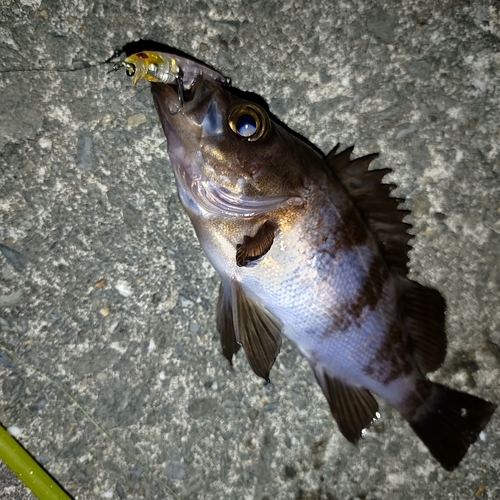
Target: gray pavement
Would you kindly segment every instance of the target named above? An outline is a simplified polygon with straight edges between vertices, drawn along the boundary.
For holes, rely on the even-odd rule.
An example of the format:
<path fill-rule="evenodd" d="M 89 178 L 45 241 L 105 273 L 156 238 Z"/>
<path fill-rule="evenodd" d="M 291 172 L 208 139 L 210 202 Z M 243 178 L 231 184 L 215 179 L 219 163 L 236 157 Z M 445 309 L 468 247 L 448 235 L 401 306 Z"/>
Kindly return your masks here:
<path fill-rule="evenodd" d="M 203 255 L 177 199 L 164 141 L 146 82 L 134 88 L 123 73 L 109 74 L 102 62 L 125 43 L 141 38 L 170 44 L 220 69 L 237 87 L 261 94 L 281 120 L 327 152 L 337 143 L 356 144 L 356 153 L 381 152 L 377 166 L 394 168 L 388 180 L 399 184 L 397 194 L 407 198 L 416 237 L 411 255 L 411 277 L 441 290 L 448 302 L 449 353 L 435 380 L 500 403 L 500 39 L 500 6 L 497 1 L 410 0 L 406 1 L 320 0 L 186 2 L 181 0 L 118 2 L 20 0 L 0 5 L 0 244 L 0 342 L 20 359 L 0 353 L 0 423 L 20 428 L 20 440 L 76 499 L 348 499 L 367 500 L 500 498 L 500 420 L 498 412 L 455 473 L 440 468 L 397 413 L 381 403 L 382 418 L 358 446 L 351 446 L 339 433 L 304 358 L 286 341 L 266 387 L 239 354 L 232 370 L 220 352 L 214 317 L 218 280 Z M 33 498 L 2 465 L 0 473 L 1 499 Z M 110 442 L 82 412 L 82 408 L 114 439 Z"/>

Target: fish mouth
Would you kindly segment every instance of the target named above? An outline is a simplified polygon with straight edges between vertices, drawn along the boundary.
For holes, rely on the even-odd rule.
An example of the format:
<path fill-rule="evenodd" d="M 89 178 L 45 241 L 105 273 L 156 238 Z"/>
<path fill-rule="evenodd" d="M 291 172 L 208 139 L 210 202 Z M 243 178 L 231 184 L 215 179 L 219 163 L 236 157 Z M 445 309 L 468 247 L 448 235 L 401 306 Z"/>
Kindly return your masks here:
<path fill-rule="evenodd" d="M 129 58 L 140 65 L 139 74 L 153 83 L 152 88 L 153 97 L 158 91 L 163 92 L 171 114 L 176 114 L 182 110 L 188 112 L 193 108 L 199 94 L 207 87 L 217 88 L 223 85 L 230 85 L 230 80 L 211 67 L 193 59 L 169 53 L 162 53 L 148 52 L 143 54 L 138 54 Z M 174 93 L 165 94 L 165 87 L 169 87 Z M 153 63 L 145 63 L 143 57 L 147 61 L 156 61 Z M 136 65 L 133 72 L 137 70 Z M 183 109 L 186 104 L 187 108 Z"/>
<path fill-rule="evenodd" d="M 220 89 L 220 83 L 205 79 L 201 74 L 191 82 L 191 86 L 187 87 L 180 82 L 167 84 L 163 83 L 152 83 L 151 90 L 156 108 L 163 129 L 167 139 L 169 152 L 191 149 L 200 145 L 204 137 L 208 134 L 222 133 L 222 108 L 215 103 L 224 98 Z M 188 146 L 188 142 L 193 143 Z"/>
<path fill-rule="evenodd" d="M 172 116 L 179 114 L 183 115 L 188 119 L 199 124 L 207 112 L 207 106 L 211 96 L 220 90 L 221 83 L 204 77 L 203 75 L 198 75 L 195 79 L 191 80 L 189 86 L 182 82 L 168 83 L 152 83 L 151 88 L 156 107 L 160 115 L 161 121 L 168 120 L 168 115 Z"/>

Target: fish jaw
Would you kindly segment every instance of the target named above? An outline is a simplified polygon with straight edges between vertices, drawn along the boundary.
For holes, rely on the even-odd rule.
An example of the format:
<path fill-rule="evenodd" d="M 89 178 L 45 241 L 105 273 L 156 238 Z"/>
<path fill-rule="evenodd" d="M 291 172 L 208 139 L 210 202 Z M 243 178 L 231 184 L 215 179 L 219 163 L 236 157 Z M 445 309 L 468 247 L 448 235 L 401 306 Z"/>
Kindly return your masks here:
<path fill-rule="evenodd" d="M 178 99 L 178 94 L 174 86 L 161 83 L 156 83 L 151 86 L 154 101 L 167 142 L 167 148 L 177 185 L 177 190 L 183 207 L 189 214 L 199 212 L 196 201 L 191 194 L 193 187 L 203 181 L 202 168 L 199 155 L 193 153 L 199 140 L 195 127 L 190 119 L 182 112 Z"/>

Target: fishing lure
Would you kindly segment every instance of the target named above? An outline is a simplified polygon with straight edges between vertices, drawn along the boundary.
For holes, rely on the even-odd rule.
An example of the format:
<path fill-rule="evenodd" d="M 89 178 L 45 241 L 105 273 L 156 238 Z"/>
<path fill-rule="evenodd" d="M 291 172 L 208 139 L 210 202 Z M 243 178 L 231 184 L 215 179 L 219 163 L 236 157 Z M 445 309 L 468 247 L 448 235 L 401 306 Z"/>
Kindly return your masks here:
<path fill-rule="evenodd" d="M 134 85 L 142 78 L 152 83 L 160 83 L 177 85 L 178 98 L 180 107 L 184 105 L 184 91 L 190 89 L 198 76 L 204 76 L 222 84 L 230 85 L 230 80 L 208 66 L 204 65 L 181 56 L 153 51 L 146 50 L 130 55 L 120 62 L 115 64 L 111 71 L 116 71 L 123 67 L 126 69 L 126 75 L 132 78 L 132 84 Z"/>

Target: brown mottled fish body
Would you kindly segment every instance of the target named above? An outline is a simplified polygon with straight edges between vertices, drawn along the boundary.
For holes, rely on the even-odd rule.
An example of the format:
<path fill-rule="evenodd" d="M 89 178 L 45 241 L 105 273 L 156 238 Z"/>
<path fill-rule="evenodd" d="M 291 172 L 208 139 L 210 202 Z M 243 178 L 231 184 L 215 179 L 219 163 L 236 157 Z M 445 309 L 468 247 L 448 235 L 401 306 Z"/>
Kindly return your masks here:
<path fill-rule="evenodd" d="M 439 368 L 447 352 L 444 325 L 445 301 L 437 291 L 422 286 L 406 277 L 409 225 L 402 221 L 408 211 L 398 210 L 399 200 L 389 197 L 391 186 L 380 183 L 387 170 L 367 170 L 375 154 L 351 161 L 352 148 L 339 153 L 336 149 L 326 157 L 271 118 L 254 97 L 232 89 L 222 75 L 185 57 L 161 54 L 177 68 L 189 67 L 188 79 L 155 80 L 152 88 L 155 104 L 162 123 L 182 205 L 190 217 L 204 252 L 222 279 L 217 310 L 217 327 L 221 334 L 223 352 L 230 361 L 241 345 L 255 373 L 267 380 L 281 344 L 281 333 L 294 342 L 309 362 L 343 435 L 355 443 L 377 415 L 378 405 L 372 393 L 384 399 L 402 414 L 438 461 L 448 470 L 455 468 L 494 412 L 495 406 L 479 398 L 430 382 L 424 375 Z M 147 61 L 148 52 L 138 56 Z"/>

